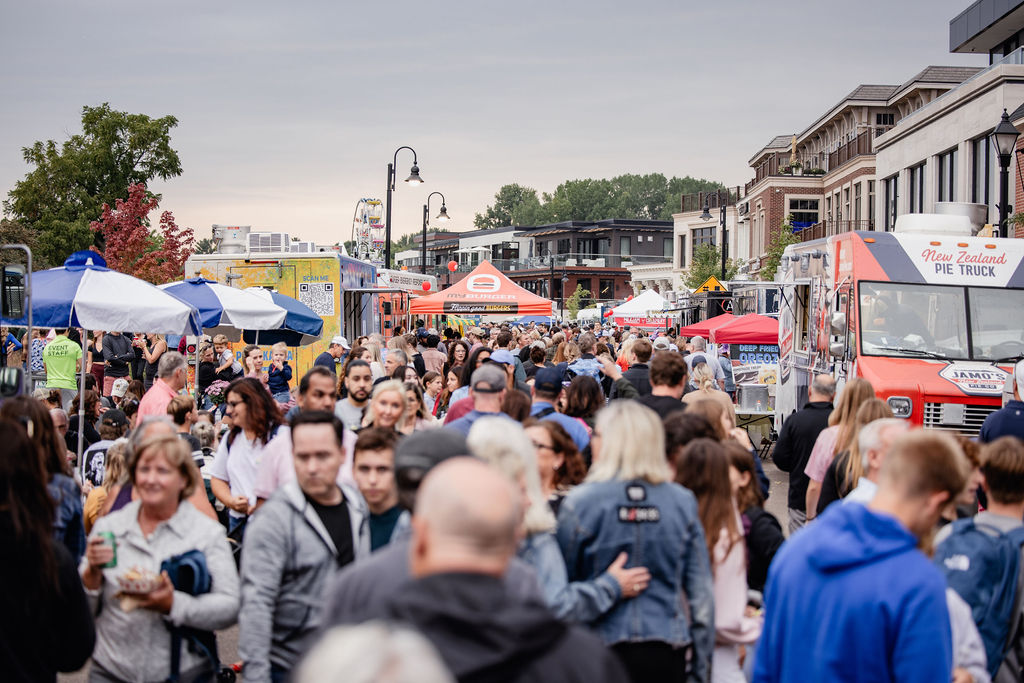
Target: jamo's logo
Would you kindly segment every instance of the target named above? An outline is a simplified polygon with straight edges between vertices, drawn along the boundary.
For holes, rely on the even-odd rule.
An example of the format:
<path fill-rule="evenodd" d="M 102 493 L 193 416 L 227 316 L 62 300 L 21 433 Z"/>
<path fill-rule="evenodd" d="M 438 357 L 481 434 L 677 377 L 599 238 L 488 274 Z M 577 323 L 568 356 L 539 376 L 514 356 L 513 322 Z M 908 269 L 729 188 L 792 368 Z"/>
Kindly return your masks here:
<path fill-rule="evenodd" d="M 466 283 L 467 290 L 478 293 L 489 293 L 498 292 L 500 288 L 500 281 L 497 276 L 489 274 L 478 274 L 467 278 Z"/>

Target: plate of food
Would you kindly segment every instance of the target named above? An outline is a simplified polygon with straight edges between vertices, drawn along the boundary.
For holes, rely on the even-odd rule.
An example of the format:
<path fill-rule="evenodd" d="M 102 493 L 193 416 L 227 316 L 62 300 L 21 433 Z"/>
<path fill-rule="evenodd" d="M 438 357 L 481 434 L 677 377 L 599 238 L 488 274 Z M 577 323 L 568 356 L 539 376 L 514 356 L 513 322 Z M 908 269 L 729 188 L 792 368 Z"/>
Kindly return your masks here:
<path fill-rule="evenodd" d="M 131 568 L 117 579 L 122 592 L 129 594 L 142 595 L 148 594 L 157 588 L 161 583 L 161 576 L 155 572 L 136 566 Z"/>

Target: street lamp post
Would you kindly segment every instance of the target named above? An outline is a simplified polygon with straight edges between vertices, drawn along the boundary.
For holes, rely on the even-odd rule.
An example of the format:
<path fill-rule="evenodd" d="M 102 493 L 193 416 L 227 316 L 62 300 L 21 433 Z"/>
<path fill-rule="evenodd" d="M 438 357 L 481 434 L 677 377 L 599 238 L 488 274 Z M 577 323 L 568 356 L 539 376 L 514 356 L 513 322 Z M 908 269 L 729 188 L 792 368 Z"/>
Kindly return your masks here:
<path fill-rule="evenodd" d="M 426 274 L 427 260 L 427 250 L 426 246 L 427 238 L 427 228 L 429 224 L 429 206 L 431 197 L 438 194 L 441 198 L 442 204 L 437 219 L 442 222 L 446 222 L 450 219 L 447 213 L 444 195 L 441 192 L 435 191 L 429 194 L 423 208 L 422 234 L 421 253 L 421 273 Z"/>
<path fill-rule="evenodd" d="M 728 240 L 726 226 L 726 207 L 724 203 L 720 207 L 720 224 L 722 236 L 722 251 L 721 274 L 721 280 L 724 282 L 726 278 L 728 251 Z M 713 217 L 710 211 L 709 200 L 705 198 L 703 212 L 700 217 L 701 220 L 710 221 Z"/>
<path fill-rule="evenodd" d="M 999 236 L 1006 236 L 1009 231 L 1008 221 L 1010 208 L 1008 202 L 1009 166 L 1019 133 L 1009 119 L 1006 108 L 1004 109 L 1001 119 L 992 132 L 993 143 L 996 149 L 999 158 L 1000 174 L 999 219 Z"/>
<path fill-rule="evenodd" d="M 384 268 L 390 268 L 391 262 L 391 237 L 392 215 L 392 193 L 395 188 L 395 168 L 397 164 L 397 155 L 403 149 L 407 149 L 413 153 L 414 157 L 409 177 L 404 180 L 411 185 L 417 185 L 423 182 L 419 174 L 416 151 L 408 146 L 400 146 L 394 153 L 393 162 L 388 164 L 387 171 L 387 177 L 386 196 L 387 204 L 385 222 L 385 237 Z"/>

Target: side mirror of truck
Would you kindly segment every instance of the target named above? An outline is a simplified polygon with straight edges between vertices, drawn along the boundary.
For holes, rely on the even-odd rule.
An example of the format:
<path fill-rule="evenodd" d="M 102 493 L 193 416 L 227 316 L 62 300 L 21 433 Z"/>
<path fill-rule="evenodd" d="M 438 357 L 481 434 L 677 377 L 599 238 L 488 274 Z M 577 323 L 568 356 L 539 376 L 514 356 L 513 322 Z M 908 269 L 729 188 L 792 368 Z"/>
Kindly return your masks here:
<path fill-rule="evenodd" d="M 837 336 L 841 336 L 845 335 L 848 329 L 846 314 L 842 312 L 833 313 L 831 320 L 831 334 Z"/>
<path fill-rule="evenodd" d="M 19 319 L 24 317 L 25 291 L 25 267 L 20 265 L 8 265 L 3 267 L 0 273 L 0 315 L 8 319 Z"/>
<path fill-rule="evenodd" d="M 835 358 L 841 358 L 845 356 L 846 347 L 844 342 L 835 342 L 830 344 L 829 349 L 830 355 Z"/>

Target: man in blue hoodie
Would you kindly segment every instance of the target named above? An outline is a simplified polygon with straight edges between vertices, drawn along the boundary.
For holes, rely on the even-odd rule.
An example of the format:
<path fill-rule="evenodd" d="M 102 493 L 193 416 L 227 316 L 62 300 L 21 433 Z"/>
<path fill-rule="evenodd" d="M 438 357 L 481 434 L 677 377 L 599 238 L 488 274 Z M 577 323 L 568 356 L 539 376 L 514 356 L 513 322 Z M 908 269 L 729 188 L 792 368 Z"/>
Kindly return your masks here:
<path fill-rule="evenodd" d="M 943 576 L 917 547 L 919 539 L 928 535 L 936 524 L 943 506 L 963 489 L 969 467 L 957 444 L 945 433 L 916 431 L 904 435 L 894 442 L 880 473 L 878 492 L 869 504 L 831 505 L 816 523 L 794 534 L 782 547 L 771 566 L 764 603 L 766 620 L 755 663 L 754 683 L 843 680 L 848 682 L 885 681 L 932 683 L 952 681 L 952 643 Z"/>

